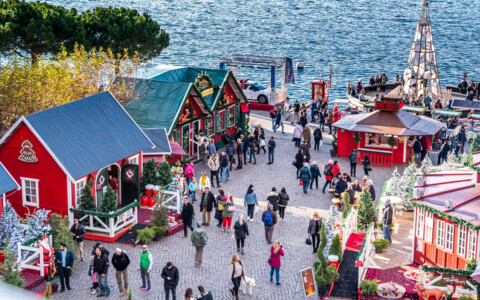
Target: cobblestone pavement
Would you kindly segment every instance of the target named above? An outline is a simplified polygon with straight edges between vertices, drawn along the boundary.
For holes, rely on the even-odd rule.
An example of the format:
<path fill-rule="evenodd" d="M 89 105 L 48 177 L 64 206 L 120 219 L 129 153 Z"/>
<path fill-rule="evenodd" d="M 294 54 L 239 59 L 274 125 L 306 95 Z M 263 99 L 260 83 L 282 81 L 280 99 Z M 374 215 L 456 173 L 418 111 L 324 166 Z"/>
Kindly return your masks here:
<path fill-rule="evenodd" d="M 241 170 L 235 170 L 230 173 L 231 181 L 222 184 L 222 188 L 233 195 L 237 210 L 233 221 L 238 219 L 239 212 L 246 216 L 246 210 L 243 204 L 243 197 L 249 184 L 254 184 L 262 210 L 266 208 L 266 195 L 274 185 L 279 190 L 284 186 L 291 199 L 287 208 L 285 221 L 276 225 L 273 237 L 281 241 L 286 254 L 282 261 L 280 276 L 281 286 L 277 286 L 269 282 L 269 267 L 267 263 L 270 247 L 265 242 L 263 224 L 260 220 L 260 216 L 256 216 L 255 222 L 248 222 L 250 237 L 246 242 L 246 254 L 241 256 L 248 277 L 255 277 L 256 283 L 252 296 L 240 294 L 240 299 L 303 299 L 300 293 L 295 291 L 300 269 L 311 266 L 316 257 L 312 252 L 311 246 L 306 246 L 305 241 L 309 217 L 315 209 L 325 218 L 331 202 L 328 194 L 322 194 L 320 185 L 324 183 L 323 173 L 319 183 L 319 190 L 310 191 L 305 196 L 295 177 L 295 168 L 291 165 L 297 151 L 292 140 L 293 126 L 285 124 L 285 135 L 278 131 L 274 134 L 271 130 L 271 122 L 266 113 L 259 113 L 251 116 L 252 124 L 262 124 L 266 131 L 266 137 L 274 136 L 277 144 L 274 164 L 267 165 L 268 160 L 266 154 L 257 155 L 257 165 L 249 164 Z M 151 275 L 153 289 L 150 293 L 140 290 L 141 280 L 138 268 L 140 248 L 106 243 L 105 246 L 112 254 L 118 245 L 127 252 L 132 262 L 129 268 L 129 283 L 133 290 L 133 299 L 164 299 L 163 281 L 160 275 L 165 264 L 170 261 L 179 268 L 180 279 L 176 294 L 181 300 L 187 287 L 191 287 L 197 295 L 197 286 L 201 284 L 213 293 L 215 299 L 231 299 L 228 283 L 228 264 L 236 250 L 236 244 L 231 234 L 223 233 L 213 224 L 206 228 L 209 238 L 209 242 L 204 251 L 204 268 L 194 268 L 194 249 L 189 239 L 181 239 L 182 233 L 167 237 L 157 242 L 153 242 L 148 246 L 153 254 L 154 266 Z M 53 299 L 92 299 L 96 296 L 90 295 L 91 278 L 87 275 L 88 262 L 77 262 L 71 279 L 73 291 L 54 295 Z M 311 161 L 318 161 L 323 172 L 323 165 L 330 159 L 331 137 L 325 133 L 323 146 L 320 151 L 311 151 Z M 392 169 L 374 167 L 371 176 L 379 198 L 384 181 L 390 177 Z M 119 291 L 116 282 L 114 269 L 110 267 L 108 278 L 112 299 L 119 299 Z M 349 163 L 347 158 L 337 158 L 342 171 L 349 171 Z M 198 164 L 196 168 L 196 177 L 207 168 L 206 164 Z M 85 252 L 91 252 L 94 241 L 85 241 Z M 363 178 L 363 170 L 360 165 L 357 171 L 358 179 Z M 201 215 L 196 204 L 196 220 L 201 222 Z"/>

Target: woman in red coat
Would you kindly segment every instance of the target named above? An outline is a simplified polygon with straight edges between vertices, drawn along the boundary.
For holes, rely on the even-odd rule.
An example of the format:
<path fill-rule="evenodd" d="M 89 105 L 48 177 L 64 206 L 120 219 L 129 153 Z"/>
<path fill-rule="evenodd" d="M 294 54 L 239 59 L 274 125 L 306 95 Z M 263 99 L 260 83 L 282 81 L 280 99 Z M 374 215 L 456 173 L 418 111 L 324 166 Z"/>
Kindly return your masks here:
<path fill-rule="evenodd" d="M 326 188 L 328 184 L 331 189 L 332 185 L 332 181 L 336 174 L 340 172 L 340 168 L 338 165 L 338 161 L 329 160 L 328 164 L 325 166 L 324 173 L 326 181 L 322 190 L 323 194 L 324 193 Z"/>
<path fill-rule="evenodd" d="M 273 274 L 275 271 L 276 275 L 276 285 L 281 285 L 279 281 L 281 262 L 281 256 L 284 256 L 283 246 L 281 245 L 279 240 L 276 240 L 274 246 L 271 246 L 271 253 L 269 263 L 270 267 L 271 265 L 270 278 L 270 282 L 273 282 Z"/>

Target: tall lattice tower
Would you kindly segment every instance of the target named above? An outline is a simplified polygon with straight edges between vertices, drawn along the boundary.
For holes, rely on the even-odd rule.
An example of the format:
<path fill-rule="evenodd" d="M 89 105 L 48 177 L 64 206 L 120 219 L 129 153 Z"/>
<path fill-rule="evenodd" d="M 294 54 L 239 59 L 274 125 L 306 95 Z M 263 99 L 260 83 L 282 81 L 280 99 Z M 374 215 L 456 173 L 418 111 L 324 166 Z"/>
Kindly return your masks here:
<path fill-rule="evenodd" d="M 403 76 L 403 85 L 402 89 L 403 93 L 416 99 L 421 95 L 426 96 L 428 94 L 433 98 L 442 98 L 439 75 L 433 38 L 429 10 L 429 5 L 428 0 L 423 0 L 420 16 L 416 29 L 406 67 Z"/>

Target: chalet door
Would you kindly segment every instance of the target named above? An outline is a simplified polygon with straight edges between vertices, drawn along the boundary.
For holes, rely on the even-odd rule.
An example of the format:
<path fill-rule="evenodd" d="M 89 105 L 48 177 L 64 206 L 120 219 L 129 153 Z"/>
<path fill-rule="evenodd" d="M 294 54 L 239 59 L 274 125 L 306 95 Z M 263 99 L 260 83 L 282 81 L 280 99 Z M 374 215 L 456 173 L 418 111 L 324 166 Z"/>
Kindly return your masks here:
<path fill-rule="evenodd" d="M 190 136 L 189 124 L 188 124 L 182 127 L 182 146 L 184 150 L 187 154 L 187 157 L 191 156 L 190 155 L 190 146 L 189 148 L 190 142 L 189 140 Z"/>
<path fill-rule="evenodd" d="M 199 133 L 200 127 L 200 120 L 197 120 L 190 124 L 192 124 L 192 135 L 191 139 L 197 141 L 195 142 L 199 142 L 195 139 L 195 136 Z M 191 143 L 192 145 L 192 155 L 198 154 L 197 153 L 199 148 L 197 144 L 193 143 Z"/>
<path fill-rule="evenodd" d="M 96 192 L 96 200 L 97 208 L 99 208 L 103 202 L 104 196 L 107 190 L 108 180 L 108 168 L 105 168 L 98 172 L 95 186 Z"/>
<path fill-rule="evenodd" d="M 138 199 L 139 193 L 139 164 L 127 164 L 122 168 L 121 175 L 121 205 L 125 206 L 133 202 Z"/>

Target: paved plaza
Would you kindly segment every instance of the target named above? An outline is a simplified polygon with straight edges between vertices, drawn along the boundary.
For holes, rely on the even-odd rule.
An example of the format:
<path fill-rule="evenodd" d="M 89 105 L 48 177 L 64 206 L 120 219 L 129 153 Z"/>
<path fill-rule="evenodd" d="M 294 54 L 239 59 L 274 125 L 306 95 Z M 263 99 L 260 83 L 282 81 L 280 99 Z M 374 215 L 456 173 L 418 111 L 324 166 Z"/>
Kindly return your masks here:
<path fill-rule="evenodd" d="M 253 184 L 258 195 L 262 212 L 266 207 L 266 195 L 274 185 L 278 191 L 284 186 L 291 199 L 287 208 L 285 221 L 277 224 L 272 238 L 280 240 L 285 252 L 280 273 L 281 287 L 269 282 L 269 267 L 267 261 L 270 249 L 265 240 L 263 224 L 257 215 L 255 222 L 248 222 L 250 237 L 246 242 L 245 255 L 241 255 L 247 276 L 256 278 L 256 285 L 252 296 L 240 294 L 240 299 L 303 299 L 300 293 L 295 292 L 300 270 L 311 266 L 316 257 L 312 252 L 312 247 L 305 244 L 309 217 L 315 209 L 325 218 L 331 203 L 329 193 L 322 194 L 321 189 L 324 183 L 323 166 L 330 158 L 331 136 L 324 135 L 324 144 L 320 151 L 311 151 L 311 161 L 318 161 L 322 174 L 318 190 L 309 191 L 305 196 L 296 178 L 296 168 L 291 164 L 297 151 L 292 140 L 293 126 L 285 124 L 285 135 L 278 131 L 274 134 L 271 129 L 271 121 L 266 112 L 251 115 L 251 124 L 262 124 L 265 129 L 267 139 L 273 134 L 277 142 L 274 164 L 268 165 L 267 154 L 257 155 L 257 165 L 249 164 L 241 170 L 235 170 L 230 173 L 230 182 L 221 184 L 224 191 L 232 194 L 237 208 L 233 221 L 237 220 L 240 213 L 246 215 L 246 209 L 243 205 L 243 197 L 249 184 Z M 182 232 L 164 238 L 157 242 L 150 243 L 149 248 L 153 255 L 154 265 L 151 275 L 152 283 L 152 291 L 148 293 L 144 290 L 140 290 L 141 282 L 140 274 L 137 270 L 141 248 L 108 243 L 103 244 L 110 252 L 110 259 L 116 247 L 120 247 L 129 255 L 131 262 L 129 269 L 129 283 L 133 291 L 133 299 L 164 299 L 163 282 L 160 272 L 167 262 L 171 261 L 179 270 L 180 278 L 177 290 L 177 299 L 182 299 L 186 289 L 190 287 L 194 289 L 194 294 L 198 295 L 197 285 L 202 285 L 213 294 L 214 299 L 231 299 L 228 282 L 229 278 L 228 267 L 232 255 L 236 253 L 236 244 L 231 234 L 223 233 L 214 225 L 218 223 L 215 219 L 206 229 L 209 239 L 204 252 L 203 268 L 195 268 L 194 263 L 194 248 L 190 241 L 190 231 L 188 239 L 182 239 Z M 94 299 L 95 295 L 90 295 L 91 279 L 87 274 L 88 266 L 88 262 L 76 262 L 75 269 L 71 279 L 72 290 L 61 294 L 55 294 L 52 299 Z M 378 198 L 384 183 L 390 176 L 393 169 L 373 167 L 371 174 Z M 110 299 L 120 299 L 114 269 L 110 266 L 108 280 L 111 291 Z M 342 172 L 349 172 L 350 166 L 347 158 L 337 158 Z M 85 241 L 84 249 L 89 256 L 95 241 Z M 203 170 L 208 170 L 206 164 L 196 164 L 195 177 Z M 195 206 L 196 215 L 195 220 L 201 222 L 198 200 Z M 357 168 L 357 179 L 361 179 L 364 174 L 360 164 Z M 403 171 L 403 166 L 399 166 L 399 171 Z"/>

